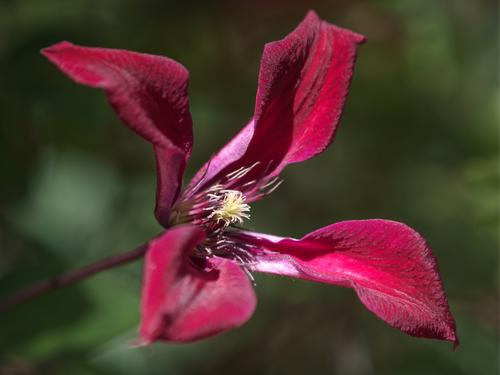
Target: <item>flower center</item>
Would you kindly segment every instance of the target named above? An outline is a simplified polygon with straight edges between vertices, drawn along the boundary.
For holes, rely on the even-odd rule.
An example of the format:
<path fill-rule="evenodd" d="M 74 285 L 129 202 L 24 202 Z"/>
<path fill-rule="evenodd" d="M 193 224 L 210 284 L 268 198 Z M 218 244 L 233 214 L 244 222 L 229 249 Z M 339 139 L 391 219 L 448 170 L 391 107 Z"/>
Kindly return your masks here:
<path fill-rule="evenodd" d="M 228 189 L 224 186 L 220 184 L 215 184 L 208 189 L 196 195 L 185 200 L 180 200 L 173 208 L 170 220 L 172 226 L 190 222 L 191 223 L 202 226 L 209 230 L 221 229 L 224 230 L 230 226 L 237 224 L 243 224 L 244 219 L 250 219 L 250 206 L 247 202 L 247 198 L 245 194 L 239 190 Z"/>
<path fill-rule="evenodd" d="M 250 177 L 249 172 L 259 165 L 259 161 L 248 167 L 241 167 L 223 176 L 214 184 L 203 187 L 204 175 L 198 182 L 186 188 L 172 208 L 169 221 L 171 226 L 189 223 L 203 227 L 207 231 L 208 237 L 216 237 L 223 234 L 227 230 L 238 230 L 237 226 L 243 224 L 244 220 L 250 218 L 250 203 L 260 199 L 274 191 L 282 181 L 276 176 L 267 177 L 263 171 L 262 176 L 256 175 Z"/>
<path fill-rule="evenodd" d="M 241 191 L 235 190 L 222 190 L 217 194 L 209 194 L 209 201 L 216 204 L 207 218 L 214 220 L 217 224 L 223 221 L 225 228 L 232 224 L 242 224 L 244 219 L 250 219 L 250 206 L 244 202 L 246 202 L 246 198 Z"/>
<path fill-rule="evenodd" d="M 172 208 L 169 225 L 173 226 L 189 223 L 202 227 L 206 233 L 206 239 L 192 250 L 189 259 L 193 266 L 204 271 L 210 270 L 211 266 L 210 258 L 215 257 L 228 259 L 239 264 L 253 282 L 253 278 L 247 267 L 251 263 L 255 262 L 253 246 L 246 244 L 239 236 L 244 219 L 250 219 L 250 203 L 256 201 L 273 192 L 283 182 L 276 176 L 266 176 L 267 167 L 258 174 L 248 175 L 259 164 L 258 162 L 248 167 L 241 167 L 223 176 L 216 182 L 208 186 L 203 186 L 204 176 L 200 180 L 186 188 Z"/>

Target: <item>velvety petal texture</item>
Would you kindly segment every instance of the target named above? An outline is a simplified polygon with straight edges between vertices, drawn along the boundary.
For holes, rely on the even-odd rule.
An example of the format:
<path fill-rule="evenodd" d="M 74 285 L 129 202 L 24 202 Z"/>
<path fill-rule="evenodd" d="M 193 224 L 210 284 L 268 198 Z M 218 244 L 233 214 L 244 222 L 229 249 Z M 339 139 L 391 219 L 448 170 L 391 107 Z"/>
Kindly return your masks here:
<path fill-rule="evenodd" d="M 187 225 L 172 228 L 151 242 L 145 259 L 141 311 L 140 337 L 143 343 L 147 344 L 157 340 L 163 340 L 175 342 L 185 342 L 201 339 L 240 326 L 250 318 L 256 306 L 256 300 L 252 285 L 244 271 L 231 261 L 219 258 L 210 260 L 211 270 L 203 273 L 188 261 L 188 255 L 198 243 L 204 240 L 206 234 L 198 227 Z"/>
<path fill-rule="evenodd" d="M 276 274 L 353 288 L 364 305 L 382 320 L 412 336 L 442 339 L 458 344 L 455 326 L 438 272 L 436 260 L 420 235 L 404 224 L 383 220 L 345 221 L 322 228 L 298 240 L 242 231 L 240 227 L 219 225 L 215 209 L 229 215 L 228 225 L 241 221 L 251 201 L 259 199 L 277 186 L 277 176 L 287 164 L 308 160 L 326 149 L 333 139 L 342 114 L 351 80 L 358 46 L 365 40 L 363 36 L 327 23 L 311 11 L 293 32 L 283 39 L 266 45 L 261 61 L 254 115 L 251 121 L 197 173 L 179 200 L 178 209 L 184 222 L 198 223 L 171 227 L 150 242 L 145 258 L 141 310 L 140 339 L 145 345 L 158 340 L 181 342 L 197 340 L 240 326 L 250 318 L 257 302 L 247 273 L 234 260 L 245 263 L 246 270 Z M 188 97 L 188 73 L 183 66 L 168 58 L 120 50 L 76 46 L 66 41 L 43 50 L 45 56 L 76 82 L 103 90 L 118 116 L 126 125 L 153 145 L 156 157 L 158 176 L 156 218 L 168 229 L 171 207 L 179 196 L 184 169 L 191 153 L 193 139 Z M 237 190 L 241 201 L 230 201 L 232 190 Z"/>
<path fill-rule="evenodd" d="M 277 175 L 287 164 L 304 161 L 320 153 L 331 143 L 339 122 L 343 110 L 352 76 L 358 45 L 364 41 L 364 37 L 351 31 L 337 27 L 319 19 L 316 13 L 311 11 L 293 32 L 281 40 L 266 45 L 262 56 L 254 116 L 251 122 L 217 154 L 211 160 L 194 178 L 192 184 L 196 184 L 203 176 L 205 180 L 201 187 L 212 184 L 226 174 L 241 167 L 248 167 L 258 162 L 246 179 L 252 179 L 266 175 Z"/>
<path fill-rule="evenodd" d="M 450 313 L 446 296 L 438 272 L 436 259 L 421 236 L 406 225 L 397 222 L 375 219 L 377 220 L 345 221 L 334 224 L 310 233 L 300 240 L 286 239 L 246 233 L 246 241 L 273 253 L 258 255 L 258 262 L 251 267 L 254 271 L 265 272 L 332 284 L 353 288 L 364 305 L 377 316 L 393 326 L 413 336 L 448 340 L 458 345 L 454 319 Z"/>
<path fill-rule="evenodd" d="M 170 59 L 163 57 L 121 50 L 77 46 L 68 42 L 62 42 L 41 51 L 46 57 L 71 78 L 78 83 L 104 90 L 109 101 L 120 119 L 134 131 L 153 144 L 155 150 L 158 170 L 156 216 L 162 225 L 167 226 L 170 207 L 178 195 L 182 182 L 182 177 L 186 163 L 190 155 L 193 141 L 191 116 L 189 110 L 188 91 L 188 72 L 182 65 Z"/>

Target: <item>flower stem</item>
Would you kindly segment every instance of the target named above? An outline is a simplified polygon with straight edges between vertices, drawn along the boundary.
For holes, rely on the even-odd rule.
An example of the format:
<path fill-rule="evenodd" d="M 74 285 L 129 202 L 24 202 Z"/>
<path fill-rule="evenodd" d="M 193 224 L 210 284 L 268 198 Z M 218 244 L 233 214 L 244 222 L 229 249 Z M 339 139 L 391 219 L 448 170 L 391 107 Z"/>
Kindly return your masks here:
<path fill-rule="evenodd" d="M 128 252 L 102 259 L 96 262 L 68 272 L 54 278 L 38 282 L 32 285 L 20 290 L 12 295 L 0 300 L 0 313 L 17 305 L 49 292 L 54 291 L 68 285 L 72 284 L 106 270 L 121 266 L 139 259 L 143 257 L 149 245 L 146 243 Z"/>

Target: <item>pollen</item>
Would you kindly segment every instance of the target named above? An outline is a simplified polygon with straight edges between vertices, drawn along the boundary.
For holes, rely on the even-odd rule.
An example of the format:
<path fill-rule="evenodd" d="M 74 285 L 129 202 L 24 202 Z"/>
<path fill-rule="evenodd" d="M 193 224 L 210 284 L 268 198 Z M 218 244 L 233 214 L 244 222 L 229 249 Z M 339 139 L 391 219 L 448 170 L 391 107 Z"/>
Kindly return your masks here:
<path fill-rule="evenodd" d="M 244 219 L 250 219 L 250 206 L 245 203 L 245 197 L 242 192 L 235 190 L 222 190 L 223 196 L 213 196 L 213 198 L 218 200 L 218 204 L 207 218 L 213 219 L 218 223 L 223 222 L 226 227 L 232 224 L 242 224 Z"/>

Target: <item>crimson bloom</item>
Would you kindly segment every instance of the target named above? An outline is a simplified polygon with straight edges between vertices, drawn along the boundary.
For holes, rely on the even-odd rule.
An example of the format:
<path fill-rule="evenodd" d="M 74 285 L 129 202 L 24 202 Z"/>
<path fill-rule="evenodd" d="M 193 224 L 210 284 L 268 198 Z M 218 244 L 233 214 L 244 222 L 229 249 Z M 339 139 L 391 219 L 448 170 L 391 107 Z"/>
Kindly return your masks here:
<path fill-rule="evenodd" d="M 243 230 L 242 223 L 250 217 L 250 204 L 271 193 L 280 184 L 279 175 L 286 165 L 303 161 L 320 153 L 331 143 L 341 116 L 351 79 L 358 45 L 365 41 L 363 36 L 322 21 L 312 10 L 292 33 L 283 39 L 266 45 L 262 57 L 253 119 L 226 145 L 205 164 L 185 188 L 181 189 L 183 173 L 193 145 L 192 125 L 188 99 L 188 72 L 182 65 L 168 58 L 120 50 L 84 47 L 62 42 L 44 50 L 43 54 L 76 82 L 104 90 L 108 100 L 120 119 L 130 128 L 153 145 L 157 164 L 157 195 L 155 216 L 166 231 L 149 242 L 145 260 L 141 310 L 140 339 L 145 343 L 161 340 L 180 342 L 197 340 L 240 326 L 250 318 L 257 304 L 252 283 L 252 272 L 262 272 L 321 282 L 353 288 L 364 305 L 382 320 L 410 335 L 445 340 L 458 344 L 455 326 L 440 279 L 435 258 L 421 236 L 405 224 L 381 219 L 344 221 L 321 228 L 299 239 L 285 238 Z"/>

